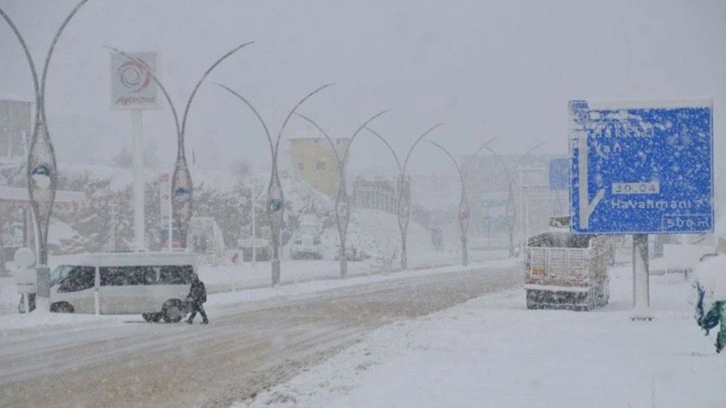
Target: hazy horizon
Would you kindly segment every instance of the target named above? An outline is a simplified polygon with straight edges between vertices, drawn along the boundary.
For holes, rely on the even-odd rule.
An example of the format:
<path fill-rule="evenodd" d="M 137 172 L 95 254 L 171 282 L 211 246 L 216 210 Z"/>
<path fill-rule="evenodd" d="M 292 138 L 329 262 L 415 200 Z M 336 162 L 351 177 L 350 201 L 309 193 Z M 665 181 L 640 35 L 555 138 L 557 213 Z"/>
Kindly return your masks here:
<path fill-rule="evenodd" d="M 235 160 L 245 160 L 261 172 L 269 168 L 269 145 L 260 126 L 248 108 L 214 83 L 222 83 L 242 94 L 257 107 L 275 136 L 287 112 L 300 98 L 323 83 L 337 84 L 310 99 L 299 111 L 319 122 L 333 137 L 350 137 L 363 120 L 384 109 L 392 109 L 370 126 L 386 137 L 402 158 L 418 135 L 440 121 L 446 124 L 429 135 L 456 155 L 470 154 L 490 138 L 498 137 L 489 145 L 500 154 L 520 154 L 541 143 L 538 154 L 567 155 L 567 101 L 571 99 L 667 99 L 705 96 L 714 98 L 715 162 L 726 153 L 719 137 L 726 114 L 719 101 L 726 95 L 726 56 L 721 49 L 726 40 L 726 3 L 715 1 L 573 1 L 539 2 L 526 0 L 502 2 L 461 1 L 454 4 L 429 1 L 323 2 L 268 2 L 139 0 L 135 2 L 91 0 L 79 11 L 60 38 L 48 73 L 46 103 L 58 162 L 103 162 L 131 143 L 131 113 L 110 108 L 110 53 L 105 44 L 130 52 L 157 51 L 160 55 L 160 75 L 180 115 L 196 81 L 213 61 L 238 44 L 256 41 L 222 63 L 201 87 L 191 107 L 186 138 L 186 155 L 203 168 L 228 169 Z M 27 42 L 39 71 L 56 29 L 78 1 L 0 0 L 0 5 L 13 20 Z M 18 41 L 4 20 L 0 26 L 0 98 L 34 99 L 28 66 Z M 164 101 L 162 109 L 144 111 L 144 142 L 155 145 L 160 163 L 172 163 L 176 154 L 176 133 L 170 112 Z M 357 138 L 351 156 L 351 171 L 394 167 L 393 158 L 381 142 L 364 133 Z M 452 172 L 450 160 L 434 147 L 423 143 L 410 158 L 411 173 Z M 284 135 L 317 134 L 301 120 L 293 117 Z"/>

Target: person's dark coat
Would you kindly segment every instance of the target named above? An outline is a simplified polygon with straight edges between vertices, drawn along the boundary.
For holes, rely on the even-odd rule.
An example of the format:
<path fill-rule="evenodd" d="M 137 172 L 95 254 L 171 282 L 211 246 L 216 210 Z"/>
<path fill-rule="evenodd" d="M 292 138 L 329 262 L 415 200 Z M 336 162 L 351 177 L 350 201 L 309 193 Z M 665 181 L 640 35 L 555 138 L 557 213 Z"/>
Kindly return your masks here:
<path fill-rule="evenodd" d="M 186 322 L 191 325 L 198 311 L 201 315 L 203 320 L 202 324 L 208 324 L 208 319 L 202 304 L 206 302 L 207 298 L 206 290 L 204 285 L 198 277 L 199 276 L 193 275 L 190 291 L 187 297 L 190 305 L 190 315 Z"/>
<path fill-rule="evenodd" d="M 197 303 L 205 303 L 207 300 L 207 296 L 205 286 L 201 280 L 197 279 L 192 282 L 189 295 L 192 300 Z"/>

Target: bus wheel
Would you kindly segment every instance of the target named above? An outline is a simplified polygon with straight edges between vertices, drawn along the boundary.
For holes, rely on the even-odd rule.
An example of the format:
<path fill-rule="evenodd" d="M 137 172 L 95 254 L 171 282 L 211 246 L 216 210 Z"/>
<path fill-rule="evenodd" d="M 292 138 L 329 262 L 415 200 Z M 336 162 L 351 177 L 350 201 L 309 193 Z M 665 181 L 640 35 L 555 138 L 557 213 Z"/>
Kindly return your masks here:
<path fill-rule="evenodd" d="M 185 314 L 185 312 L 182 301 L 178 299 L 170 299 L 165 302 L 162 308 L 162 312 L 163 320 L 167 323 L 176 323 L 182 320 Z"/>
<path fill-rule="evenodd" d="M 160 321 L 162 317 L 161 313 L 143 313 L 142 316 L 145 321 L 150 322 L 158 322 Z"/>
<path fill-rule="evenodd" d="M 60 313 L 73 313 L 74 311 L 73 307 L 69 304 L 65 302 L 59 302 L 51 304 L 50 310 L 51 312 Z"/>

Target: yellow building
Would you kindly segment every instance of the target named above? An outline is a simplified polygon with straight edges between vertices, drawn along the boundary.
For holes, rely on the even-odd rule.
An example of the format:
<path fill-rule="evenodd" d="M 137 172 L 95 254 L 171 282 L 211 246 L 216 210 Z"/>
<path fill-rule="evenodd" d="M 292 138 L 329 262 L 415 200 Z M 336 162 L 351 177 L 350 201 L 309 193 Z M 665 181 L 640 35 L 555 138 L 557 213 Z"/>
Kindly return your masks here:
<path fill-rule="evenodd" d="M 335 153 L 327 139 L 322 137 L 296 137 L 290 139 L 290 156 L 295 177 L 334 199 L 338 191 L 338 166 Z M 341 160 L 345 157 L 349 142 L 349 138 L 333 138 L 333 142 Z"/>

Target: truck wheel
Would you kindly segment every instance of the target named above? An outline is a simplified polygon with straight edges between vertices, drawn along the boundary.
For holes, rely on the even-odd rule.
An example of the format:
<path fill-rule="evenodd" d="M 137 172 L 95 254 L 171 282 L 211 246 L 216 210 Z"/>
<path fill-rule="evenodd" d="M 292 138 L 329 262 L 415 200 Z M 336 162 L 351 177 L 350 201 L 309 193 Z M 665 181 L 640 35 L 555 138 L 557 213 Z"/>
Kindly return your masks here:
<path fill-rule="evenodd" d="M 596 306 L 596 304 L 595 299 L 597 295 L 596 292 L 591 289 L 586 295 L 584 300 L 585 300 L 586 305 L 581 308 L 580 310 L 584 311 L 588 311 L 593 310 Z"/>
<path fill-rule="evenodd" d="M 51 312 L 60 313 L 74 313 L 74 309 L 73 309 L 72 305 L 69 304 L 65 302 L 59 302 L 51 304 L 50 310 Z"/>
<path fill-rule="evenodd" d="M 536 298 L 537 298 L 537 292 L 531 290 L 527 290 L 526 293 L 526 306 L 528 310 L 533 310 L 538 309 L 540 308 Z"/>
<path fill-rule="evenodd" d="M 604 285 L 600 287 L 598 291 L 597 304 L 598 307 L 602 307 L 606 305 L 608 302 L 605 291 L 606 291 Z"/>
<path fill-rule="evenodd" d="M 177 299 L 170 299 L 165 302 L 162 308 L 161 314 L 163 319 L 166 323 L 177 323 L 182 320 L 185 314 L 185 309 L 181 300 Z"/>

